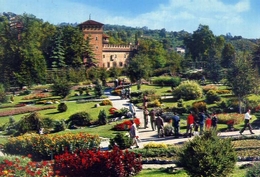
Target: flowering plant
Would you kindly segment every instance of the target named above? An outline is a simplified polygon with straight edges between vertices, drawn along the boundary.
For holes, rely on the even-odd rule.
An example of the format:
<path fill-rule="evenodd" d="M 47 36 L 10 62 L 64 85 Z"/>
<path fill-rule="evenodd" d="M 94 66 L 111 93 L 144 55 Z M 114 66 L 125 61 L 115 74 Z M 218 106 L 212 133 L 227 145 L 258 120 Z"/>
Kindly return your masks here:
<path fill-rule="evenodd" d="M 130 130 L 132 124 L 130 120 L 125 120 L 125 121 L 119 124 L 116 124 L 113 129 L 116 130 L 122 131 L 123 130 Z M 141 126 L 140 125 L 140 119 L 139 118 L 135 118 L 133 119 L 137 127 Z"/>

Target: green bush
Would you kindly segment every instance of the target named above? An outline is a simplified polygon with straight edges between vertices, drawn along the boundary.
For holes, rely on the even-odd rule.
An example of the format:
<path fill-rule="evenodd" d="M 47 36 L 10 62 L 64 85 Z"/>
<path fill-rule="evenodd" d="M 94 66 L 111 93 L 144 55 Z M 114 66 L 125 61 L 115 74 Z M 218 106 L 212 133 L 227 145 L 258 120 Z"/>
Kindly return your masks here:
<path fill-rule="evenodd" d="M 91 124 L 92 116 L 91 118 L 90 114 L 84 111 L 80 112 L 78 112 L 70 116 L 68 120 L 66 120 L 67 125 L 69 122 L 72 127 L 72 125 L 81 126 L 87 126 Z"/>
<path fill-rule="evenodd" d="M 54 123 L 54 127 L 53 132 L 57 132 L 64 131 L 66 128 L 66 124 L 64 120 L 60 120 L 62 121 L 55 121 Z"/>
<path fill-rule="evenodd" d="M 105 125 L 107 122 L 107 116 L 105 110 L 103 109 L 104 110 L 100 110 L 98 117 L 98 121 L 100 125 Z"/>
<path fill-rule="evenodd" d="M 230 138 L 222 138 L 218 137 L 216 132 L 212 131 L 207 131 L 201 136 L 196 136 L 192 140 L 187 142 L 183 147 L 179 149 L 178 155 L 179 157 L 179 161 L 178 165 L 183 167 L 189 175 L 196 177 L 207 177 L 212 176 L 225 177 L 232 173 L 235 167 L 236 161 L 237 161 L 237 157 Z"/>
<path fill-rule="evenodd" d="M 185 100 L 194 100 L 201 98 L 203 96 L 203 92 L 201 87 L 197 82 L 193 81 L 185 81 L 183 82 L 173 90 L 173 95 L 176 100 L 182 99 Z"/>
<path fill-rule="evenodd" d="M 207 109 L 207 104 L 203 101 L 199 101 L 192 103 L 192 111 L 196 112 L 197 113 L 202 111 L 206 111 Z"/>
<path fill-rule="evenodd" d="M 124 149 L 129 148 L 131 146 L 131 142 L 130 137 L 122 133 L 118 133 L 114 138 L 110 139 L 110 141 L 109 148 L 111 149 L 115 146 L 113 145 L 117 145 L 121 150 Z"/>
<path fill-rule="evenodd" d="M 152 79 L 152 83 L 155 85 L 168 86 L 175 87 L 179 85 L 181 81 L 181 79 L 182 78 L 178 77 L 162 76 L 161 77 L 157 77 Z"/>
<path fill-rule="evenodd" d="M 211 104 L 212 104 L 216 101 L 220 101 L 222 99 L 220 97 L 215 90 L 209 90 L 206 94 L 206 103 Z"/>
<path fill-rule="evenodd" d="M 61 103 L 57 106 L 59 107 L 57 108 L 59 112 L 66 112 L 68 108 L 66 104 L 65 103 Z"/>
<path fill-rule="evenodd" d="M 254 162 L 252 167 L 249 167 L 247 172 L 246 173 L 246 177 L 259 177 L 260 171 L 260 162 Z"/>
<path fill-rule="evenodd" d="M 39 129 L 43 127 L 44 127 L 44 125 L 42 121 L 42 119 L 39 113 L 38 112 L 34 112 L 32 113 L 21 118 L 22 119 L 18 122 L 17 123 L 15 127 L 19 134 L 23 134 L 27 132 L 37 132 L 38 134 Z"/>

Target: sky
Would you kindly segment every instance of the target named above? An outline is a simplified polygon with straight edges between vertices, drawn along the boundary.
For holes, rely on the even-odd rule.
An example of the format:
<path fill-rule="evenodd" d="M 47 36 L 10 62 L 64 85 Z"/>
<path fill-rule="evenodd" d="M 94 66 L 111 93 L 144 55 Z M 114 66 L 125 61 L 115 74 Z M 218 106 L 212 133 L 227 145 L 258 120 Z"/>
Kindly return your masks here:
<path fill-rule="evenodd" d="M 241 36 L 245 38 L 254 39 L 260 39 L 260 0 L 0 0 L 0 13 L 5 12 L 12 12 L 20 15 L 24 13 L 35 15 L 38 18 L 55 25 L 65 22 L 72 23 L 81 23 L 90 19 L 104 24 L 117 25 L 122 25 L 134 27 L 142 27 L 146 26 L 150 29 L 166 29 L 166 31 L 179 31 L 183 30 L 192 33 L 198 29 L 199 25 L 208 25 L 210 29 L 216 35 L 225 35 L 230 32 L 232 36 Z"/>

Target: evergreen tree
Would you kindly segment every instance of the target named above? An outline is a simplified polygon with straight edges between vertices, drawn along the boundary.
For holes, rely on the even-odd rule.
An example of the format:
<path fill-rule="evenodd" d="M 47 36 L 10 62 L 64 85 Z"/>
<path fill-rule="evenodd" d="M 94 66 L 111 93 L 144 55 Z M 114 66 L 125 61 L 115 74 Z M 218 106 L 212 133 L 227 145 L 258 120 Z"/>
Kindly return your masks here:
<path fill-rule="evenodd" d="M 61 30 L 59 30 L 55 35 L 53 41 L 52 53 L 50 59 L 51 57 L 52 63 L 52 69 L 57 69 L 61 68 L 66 67 L 65 59 L 65 55 L 64 48 L 62 44 L 63 42 L 62 37 L 63 35 Z"/>

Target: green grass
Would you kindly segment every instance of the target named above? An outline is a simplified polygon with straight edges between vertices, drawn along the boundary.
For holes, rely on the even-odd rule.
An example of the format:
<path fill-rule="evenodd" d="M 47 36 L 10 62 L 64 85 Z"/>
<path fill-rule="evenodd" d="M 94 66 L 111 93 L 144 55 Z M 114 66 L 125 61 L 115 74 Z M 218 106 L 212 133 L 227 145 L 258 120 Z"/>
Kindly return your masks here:
<path fill-rule="evenodd" d="M 158 169 L 144 169 L 136 176 L 139 177 L 148 177 L 146 176 L 153 177 L 159 177 L 157 176 L 164 177 L 168 177 L 172 176 L 177 177 L 189 177 L 189 175 L 184 171 L 186 170 L 178 170 L 175 174 L 169 173 L 166 172 L 165 168 L 162 168 Z M 234 172 L 228 177 L 245 177 L 247 170 L 248 169 L 241 169 L 237 166 L 236 165 Z"/>

